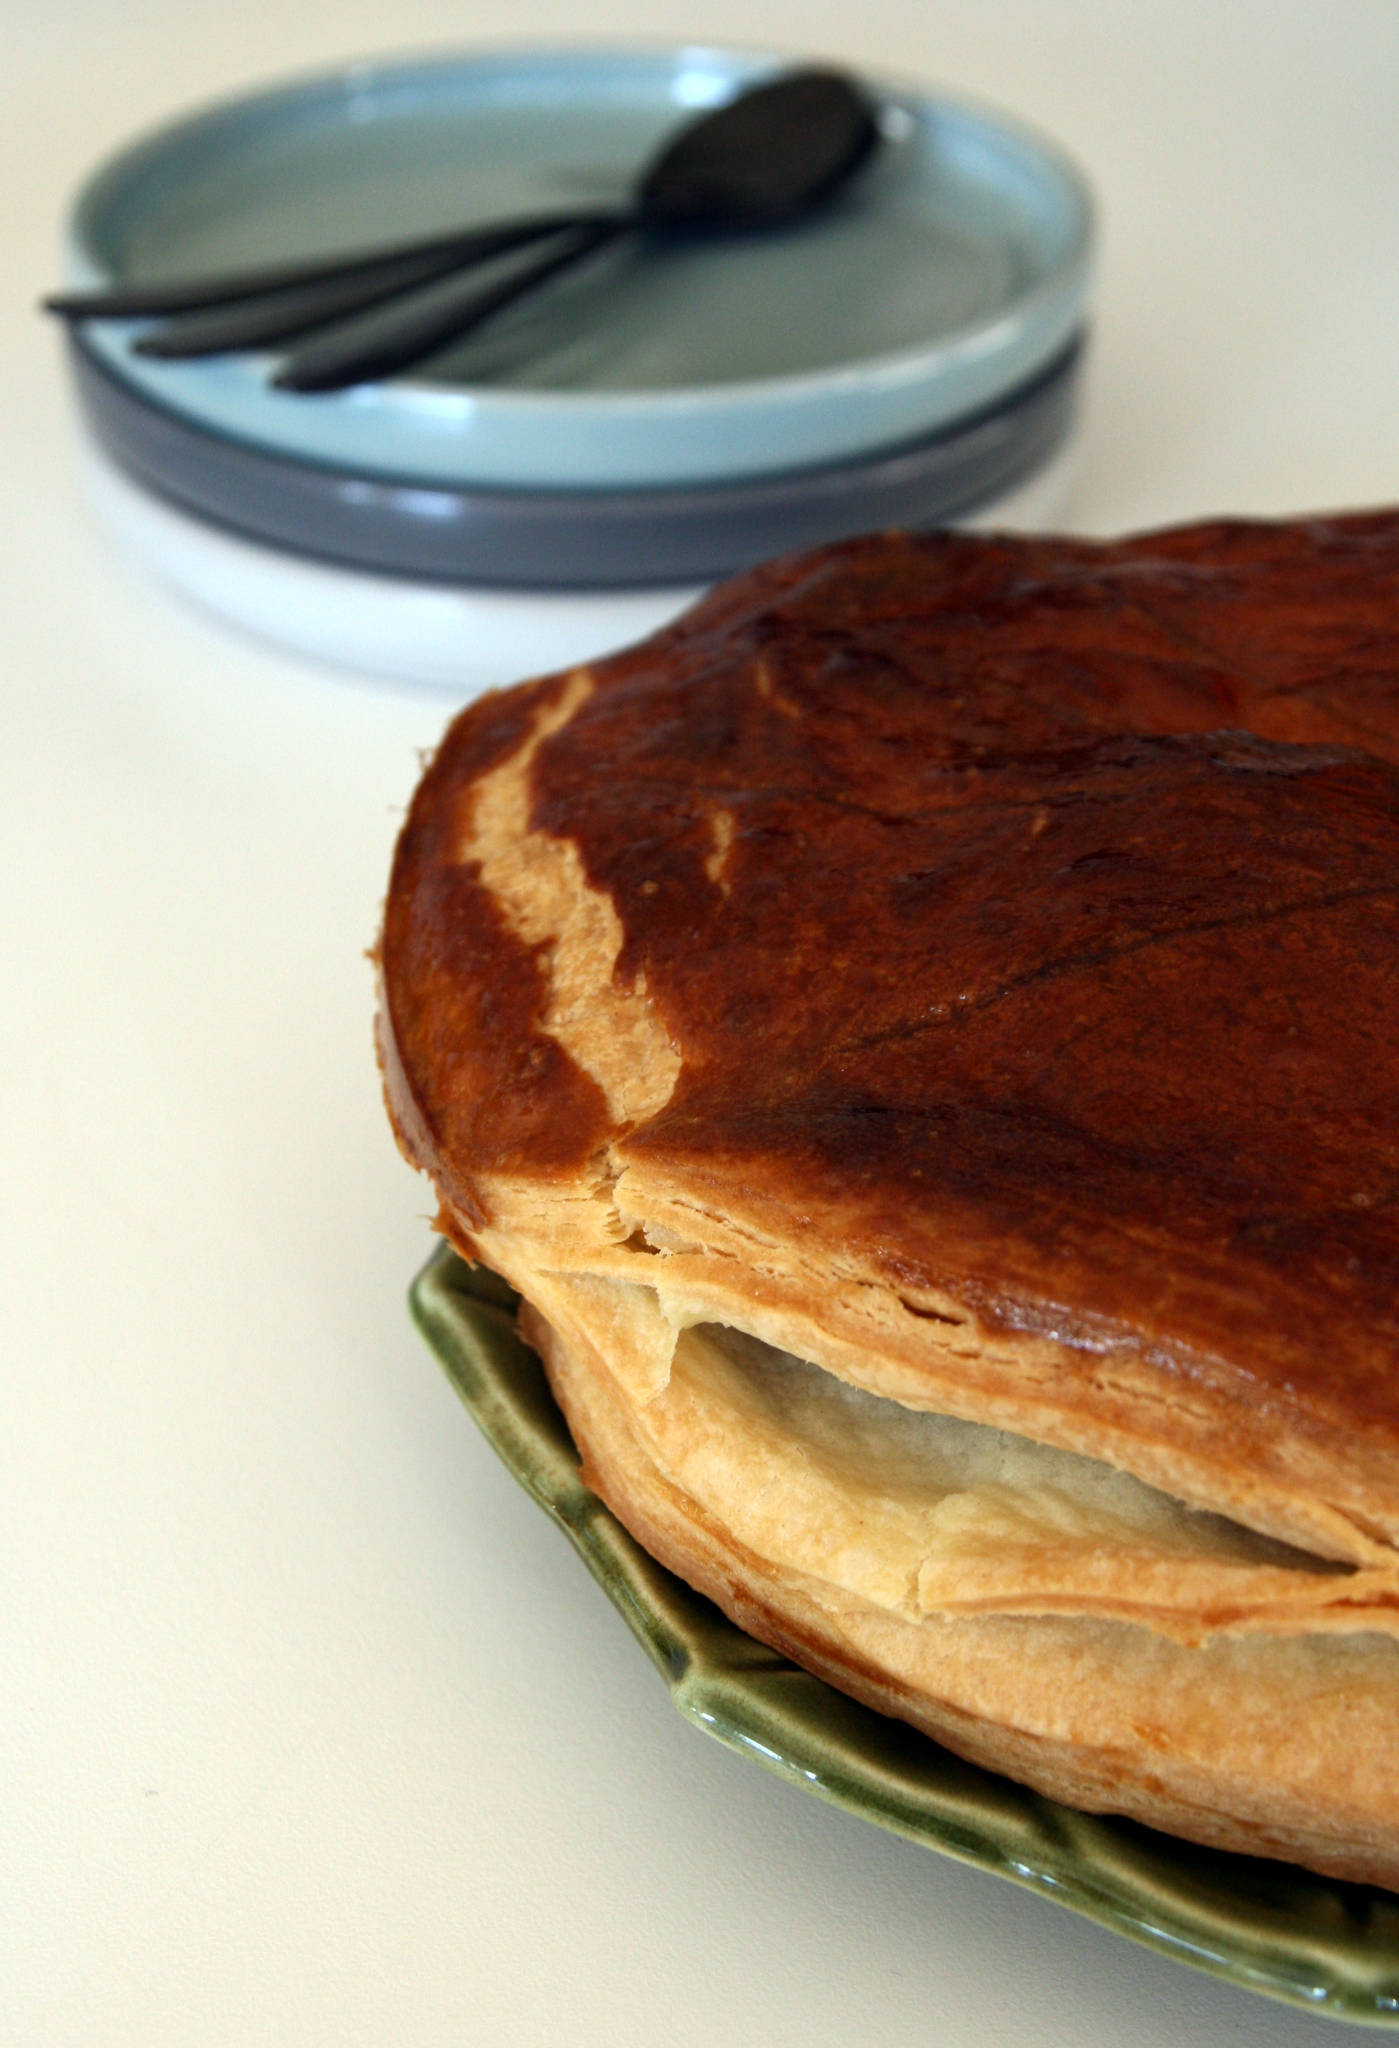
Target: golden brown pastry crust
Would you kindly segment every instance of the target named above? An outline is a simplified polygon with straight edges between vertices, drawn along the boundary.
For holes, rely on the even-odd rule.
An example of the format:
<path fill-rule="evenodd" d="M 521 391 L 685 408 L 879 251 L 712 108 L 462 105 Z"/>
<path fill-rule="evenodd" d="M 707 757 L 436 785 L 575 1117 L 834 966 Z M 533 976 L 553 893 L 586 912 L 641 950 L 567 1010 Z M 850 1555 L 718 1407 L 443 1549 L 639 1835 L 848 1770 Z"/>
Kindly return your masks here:
<path fill-rule="evenodd" d="M 1254 1529 L 1383 1576 L 1399 1563 L 1399 514 L 1190 528 L 1116 544 L 889 536 L 774 565 L 723 588 L 665 634 L 606 663 L 482 700 L 451 728 L 415 799 L 396 856 L 382 943 L 381 1040 L 389 1104 L 404 1150 L 435 1178 L 449 1234 L 503 1271 L 544 1310 L 569 1287 L 570 1353 L 607 1359 L 609 1397 L 639 1407 L 665 1386 L 677 1329 L 700 1320 L 734 1323 L 871 1391 L 1093 1456 Z M 1157 1811 L 1164 1825 L 1250 1829 L 1320 1866 L 1306 1807 L 1186 1824 L 1189 1772 Z M 1092 1733 L 1070 1739 L 1062 1786 L 1098 1784 Z M 967 1634 L 1120 1626 L 1016 1619 L 938 1624 Z M 1346 1838 L 1395 1870 L 1350 1812 Z M 1160 1772 L 1140 1755 L 1120 1766 L 1122 1785 Z M 643 1460 L 613 1491 L 646 1493 Z"/>
<path fill-rule="evenodd" d="M 1394 1727 L 1399 1691 L 1399 1644 L 1372 1636 L 1330 1640 L 1220 1642 L 1191 1649 L 1136 1627 L 1089 1618 L 954 1617 L 910 1623 L 814 1580 L 799 1580 L 734 1542 L 729 1532 L 658 1472 L 599 1360 L 565 1343 L 539 1316 L 526 1312 L 523 1329 L 541 1353 L 584 1459 L 584 1478 L 649 1551 L 756 1637 L 874 1708 L 907 1720 L 967 1759 L 1006 1774 L 1072 1806 L 1120 1813 L 1212 1847 L 1296 1861 L 1333 1876 L 1399 1888 L 1399 1748 Z"/>

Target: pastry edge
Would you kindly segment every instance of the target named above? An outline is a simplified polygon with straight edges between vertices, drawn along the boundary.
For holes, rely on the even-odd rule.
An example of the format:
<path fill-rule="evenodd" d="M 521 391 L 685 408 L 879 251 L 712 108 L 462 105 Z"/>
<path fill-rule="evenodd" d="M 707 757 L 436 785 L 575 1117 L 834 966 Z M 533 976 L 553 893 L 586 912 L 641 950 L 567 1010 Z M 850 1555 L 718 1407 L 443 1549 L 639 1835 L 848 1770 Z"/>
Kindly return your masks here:
<path fill-rule="evenodd" d="M 777 1573 L 734 1540 L 655 1468 L 605 1372 L 573 1350 L 543 1318 L 525 1304 L 520 1328 L 537 1350 L 583 1459 L 583 1478 L 647 1552 L 716 1604 L 739 1628 L 875 1710 L 909 1723 L 961 1757 L 1079 1810 L 1120 1814 L 1203 1846 L 1305 1865 L 1323 1875 L 1399 1889 L 1399 1825 L 1376 1817 L 1399 1809 L 1399 1750 L 1374 1765 L 1375 1784 L 1341 1793 L 1327 1781 L 1329 1733 L 1320 1729 L 1307 1759 L 1300 1760 L 1286 1698 L 1275 1703 L 1289 1736 L 1269 1746 L 1269 1718 L 1237 1702 L 1233 1753 L 1219 1741 L 1218 1710 L 1201 1711 L 1191 1744 L 1189 1686 L 1185 1689 L 1186 1754 L 1161 1746 L 1162 1660 L 1186 1673 L 1199 1652 L 1155 1638 L 1129 1624 L 1024 1618 L 942 1618 L 931 1625 L 906 1623 L 844 1595 L 822 1600 L 820 1584 Z M 1136 1751 L 1108 1738 L 1111 1724 L 1140 1723 Z M 1009 1693 L 1018 1696 L 1018 1717 L 1003 1712 Z M 1342 1772 L 1355 1761 L 1353 1744 L 1343 1754 Z"/>

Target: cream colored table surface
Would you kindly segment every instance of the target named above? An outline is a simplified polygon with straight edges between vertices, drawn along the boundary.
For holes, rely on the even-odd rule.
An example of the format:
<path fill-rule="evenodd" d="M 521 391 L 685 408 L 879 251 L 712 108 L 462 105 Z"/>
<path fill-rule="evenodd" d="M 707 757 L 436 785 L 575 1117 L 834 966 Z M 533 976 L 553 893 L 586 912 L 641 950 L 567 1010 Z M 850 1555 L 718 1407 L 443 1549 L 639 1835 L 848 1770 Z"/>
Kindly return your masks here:
<path fill-rule="evenodd" d="M 403 1288 L 428 1248 L 427 1200 L 389 1144 L 370 1050 L 370 943 L 395 824 L 444 702 L 349 681 L 223 633 L 140 583 L 111 552 L 83 504 L 58 344 L 31 306 L 56 273 L 60 206 L 87 164 L 134 128 L 191 101 L 298 66 L 449 40 L 652 34 L 759 41 L 947 81 L 1040 121 L 1086 161 L 1104 207 L 1101 307 L 1073 525 L 1097 532 L 1215 512 L 1276 512 L 1383 501 L 1399 492 L 1399 15 L 1392 0 L 1045 0 L 810 0 L 610 0 L 344 1 L 2 0 L 0 58 L 4 299 L 0 307 L 3 1056 L 0 1348 L 0 2041 L 25 2048 L 569 2042 L 572 2048 L 1043 2044 L 1301 2044 L 1325 2025 L 1174 1967 L 1041 1902 L 807 1801 L 690 1731 L 568 1549 L 494 1463 L 406 1322 Z"/>

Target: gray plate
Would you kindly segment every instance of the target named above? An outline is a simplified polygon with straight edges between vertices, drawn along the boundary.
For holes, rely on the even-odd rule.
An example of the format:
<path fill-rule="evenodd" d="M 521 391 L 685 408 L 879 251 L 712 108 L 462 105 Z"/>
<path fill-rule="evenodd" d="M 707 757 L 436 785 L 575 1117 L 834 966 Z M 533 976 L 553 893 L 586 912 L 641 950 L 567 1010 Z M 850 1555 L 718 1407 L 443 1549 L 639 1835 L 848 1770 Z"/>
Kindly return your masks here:
<path fill-rule="evenodd" d="M 1060 449 L 1073 424 L 1085 348 L 1080 336 L 1042 372 L 994 407 L 925 439 L 839 464 L 723 484 L 639 489 L 510 491 L 371 477 L 266 451 L 203 425 L 125 383 L 79 335 L 69 351 L 79 396 L 92 436 L 125 472 L 180 508 L 262 543 L 344 566 L 445 582 L 503 587 L 601 589 L 710 582 L 778 554 L 872 530 L 931 527 L 974 510 L 1029 476 Z"/>

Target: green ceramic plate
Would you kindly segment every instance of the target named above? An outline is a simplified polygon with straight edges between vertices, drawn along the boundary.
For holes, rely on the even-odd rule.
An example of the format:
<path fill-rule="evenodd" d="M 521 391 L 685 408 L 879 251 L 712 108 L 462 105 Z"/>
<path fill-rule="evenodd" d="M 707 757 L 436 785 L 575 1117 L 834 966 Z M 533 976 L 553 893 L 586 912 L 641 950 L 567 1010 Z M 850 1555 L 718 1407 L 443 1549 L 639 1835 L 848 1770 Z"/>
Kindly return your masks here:
<path fill-rule="evenodd" d="M 1245 1987 L 1339 2019 L 1399 2027 L 1399 1897 L 1279 1865 L 1200 1849 L 1123 1820 L 1080 1814 L 960 1761 L 910 1728 L 865 1709 L 749 1638 L 639 1548 L 580 1479 L 578 1457 L 536 1355 L 515 1334 L 512 1291 L 495 1275 L 469 1267 L 444 1246 L 421 1273 L 410 1292 L 414 1318 L 490 1442 L 527 1491 L 562 1527 L 660 1672 L 679 1711 L 700 1727 L 799 1787 L 912 1840 L 1016 1881 L 1140 1942 Z"/>

